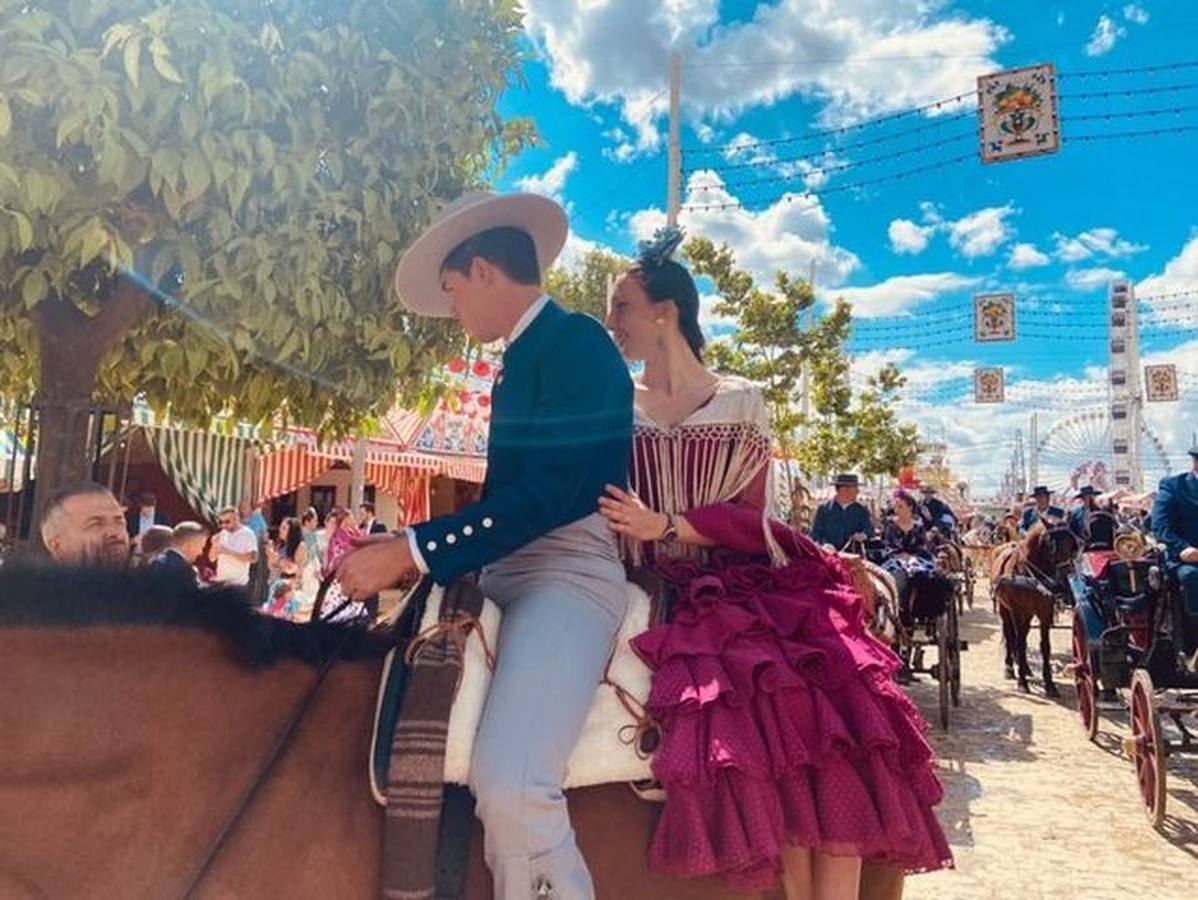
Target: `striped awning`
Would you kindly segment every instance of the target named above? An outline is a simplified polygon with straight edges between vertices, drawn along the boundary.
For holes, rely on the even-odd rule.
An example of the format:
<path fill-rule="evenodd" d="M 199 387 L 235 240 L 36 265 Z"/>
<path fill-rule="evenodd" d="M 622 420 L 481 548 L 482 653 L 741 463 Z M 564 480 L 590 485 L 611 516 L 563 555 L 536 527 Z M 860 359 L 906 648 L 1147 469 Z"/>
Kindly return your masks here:
<path fill-rule="evenodd" d="M 264 501 L 290 493 L 314 481 L 331 468 L 337 460 L 326 456 L 314 455 L 308 447 L 297 446 L 259 455 L 255 459 L 255 482 L 254 493 L 257 500 Z"/>
<path fill-rule="evenodd" d="M 161 466 L 185 500 L 200 514 L 214 521 L 222 508 L 236 505 L 248 495 L 250 466 L 248 457 L 256 442 L 251 439 L 207 432 L 148 426 L 144 431 L 147 442 Z"/>
<path fill-rule="evenodd" d="M 392 449 L 383 449 L 376 444 L 368 446 L 365 461 L 365 481 L 376 488 L 399 498 L 402 503 L 407 521 L 423 521 L 428 515 L 431 478 L 442 471 L 442 460 L 428 454 Z M 262 454 L 255 459 L 255 495 L 258 500 L 267 500 L 287 494 L 314 481 L 338 463 L 352 463 L 354 444 L 347 441 L 322 447 L 302 444 Z"/>

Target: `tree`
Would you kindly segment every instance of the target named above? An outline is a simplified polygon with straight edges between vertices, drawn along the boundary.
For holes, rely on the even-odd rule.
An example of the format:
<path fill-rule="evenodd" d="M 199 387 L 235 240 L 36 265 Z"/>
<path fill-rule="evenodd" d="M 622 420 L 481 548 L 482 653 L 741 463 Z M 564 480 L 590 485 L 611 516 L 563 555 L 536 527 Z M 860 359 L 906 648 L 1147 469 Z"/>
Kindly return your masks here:
<path fill-rule="evenodd" d="M 606 319 L 609 282 L 625 272 L 631 265 L 631 261 L 602 249 L 593 249 L 584 254 L 577 268 L 569 269 L 560 266 L 553 269 L 546 275 L 545 286 L 546 292 L 568 309 L 586 313 L 602 321 Z"/>
<path fill-rule="evenodd" d="M 712 279 L 719 296 L 715 311 L 736 321 L 736 331 L 729 339 L 712 344 L 707 358 L 718 371 L 738 374 L 761 384 L 775 435 L 787 464 L 793 458 L 806 475 L 825 475 L 854 468 L 867 475 L 897 474 L 900 468 L 913 462 L 918 452 L 918 433 L 914 425 L 900 422 L 896 410 L 905 380 L 895 365 L 887 365 L 853 396 L 850 361 L 845 349 L 852 327 L 851 305 L 841 299 L 808 329 L 801 328 L 800 319 L 816 302 L 810 284 L 778 271 L 772 292 L 758 287 L 750 274 L 737 268 L 733 252 L 726 246 L 717 247 L 708 239 L 693 239 L 683 251 L 697 275 Z M 806 374 L 810 409 L 803 410 L 801 395 Z"/>
<path fill-rule="evenodd" d="M 533 136 L 529 122 L 504 122 L 495 105 L 518 71 L 521 17 L 515 1 L 434 3 L 427 0 L 281 0 L 259 5 L 232 0 L 49 0 L 37 4 L 0 0 L 0 310 L 0 393 L 24 397 L 36 389 L 41 418 L 39 491 L 85 473 L 87 409 L 94 401 L 127 402 L 136 396 L 198 424 L 221 412 L 254 422 L 285 418 L 341 432 L 393 402 L 398 388 L 411 394 L 459 338 L 451 326 L 406 318 L 393 300 L 390 277 L 398 256 L 440 203 L 483 179 Z"/>

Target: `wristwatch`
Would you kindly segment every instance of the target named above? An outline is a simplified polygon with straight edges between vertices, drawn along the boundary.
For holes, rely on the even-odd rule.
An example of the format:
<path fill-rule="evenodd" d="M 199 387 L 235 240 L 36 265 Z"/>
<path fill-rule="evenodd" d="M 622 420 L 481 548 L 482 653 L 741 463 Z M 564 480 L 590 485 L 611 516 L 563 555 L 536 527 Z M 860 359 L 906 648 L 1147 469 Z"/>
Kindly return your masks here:
<path fill-rule="evenodd" d="M 667 514 L 667 525 L 658 541 L 668 543 L 677 539 L 678 535 L 678 530 L 676 518 L 673 514 Z"/>

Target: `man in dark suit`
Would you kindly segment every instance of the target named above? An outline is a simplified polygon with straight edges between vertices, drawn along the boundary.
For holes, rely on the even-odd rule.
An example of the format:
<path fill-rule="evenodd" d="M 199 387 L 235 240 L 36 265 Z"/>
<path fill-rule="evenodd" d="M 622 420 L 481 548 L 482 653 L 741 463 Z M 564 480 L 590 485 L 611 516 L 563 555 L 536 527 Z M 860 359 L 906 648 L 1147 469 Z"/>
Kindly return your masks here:
<path fill-rule="evenodd" d="M 1198 671 L 1198 445 L 1188 451 L 1193 461 L 1191 471 L 1163 479 L 1160 483 L 1152 514 L 1153 534 L 1165 545 L 1169 567 L 1175 571 L 1183 592 L 1184 617 L 1178 628 L 1180 642 L 1179 651 L 1184 654 L 1186 667 L 1193 671 Z"/>
<path fill-rule="evenodd" d="M 817 508 L 811 530 L 811 537 L 815 542 L 835 551 L 840 551 L 853 542 L 861 543 L 873 536 L 874 528 L 869 510 L 857 500 L 860 489 L 858 475 L 850 473 L 836 475 L 833 481 L 835 496 Z"/>
<path fill-rule="evenodd" d="M 1043 518 L 1056 522 L 1064 522 L 1066 518 L 1065 510 L 1051 503 L 1052 493 L 1047 486 L 1036 486 L 1033 491 L 1034 505 L 1025 510 L 1023 514 L 1020 527 L 1022 532 L 1026 533 L 1039 521 Z"/>
<path fill-rule="evenodd" d="M 923 485 L 920 490 L 922 499 L 920 512 L 926 528 L 938 528 L 946 534 L 950 534 L 958 525 L 957 517 L 950 506 L 938 497 L 938 490 L 933 485 Z"/>
<path fill-rule="evenodd" d="M 358 599 L 394 585 L 417 569 L 441 585 L 482 569 L 481 588 L 503 609 L 498 658 L 475 743 L 471 777 L 497 897 L 594 897 L 591 879 L 572 832 L 562 786 L 567 763 L 609 659 L 623 615 L 627 586 L 615 536 L 597 509 L 608 484 L 626 488 L 632 442 L 633 388 L 627 365 L 602 325 L 588 316 L 567 312 L 542 292 L 542 275 L 560 252 L 568 232 L 565 214 L 554 201 L 531 195 L 472 194 L 452 203 L 404 254 L 396 274 L 397 294 L 412 313 L 454 318 L 480 343 L 506 340 L 502 371 L 494 384 L 484 497 L 460 512 L 415 525 L 398 539 L 381 539 L 350 554 L 337 572 L 345 593 Z"/>
<path fill-rule="evenodd" d="M 156 495 L 147 492 L 141 495 L 137 506 L 129 510 L 126 515 L 126 520 L 129 537 L 135 541 L 153 526 L 157 525 L 170 527 L 171 523 L 168 517 L 157 506 Z"/>
<path fill-rule="evenodd" d="M 376 511 L 375 504 L 369 501 L 365 501 L 359 505 L 359 529 L 366 534 L 385 534 L 389 531 L 384 524 L 376 519 Z"/>

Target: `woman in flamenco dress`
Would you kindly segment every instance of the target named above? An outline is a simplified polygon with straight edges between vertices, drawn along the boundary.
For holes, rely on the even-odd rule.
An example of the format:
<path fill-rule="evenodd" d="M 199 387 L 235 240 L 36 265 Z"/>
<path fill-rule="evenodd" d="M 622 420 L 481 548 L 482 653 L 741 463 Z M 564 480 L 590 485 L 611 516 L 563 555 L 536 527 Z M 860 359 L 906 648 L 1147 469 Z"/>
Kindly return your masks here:
<path fill-rule="evenodd" d="M 667 796 L 650 850 L 652 869 L 673 877 L 720 876 L 730 887 L 745 891 L 784 889 L 788 900 L 856 899 L 863 862 L 905 872 L 922 872 L 952 866 L 951 852 L 932 808 L 943 798 L 924 721 L 893 679 L 899 661 L 868 633 L 861 602 L 843 565 L 804 536 L 770 519 L 771 447 L 767 412 L 760 391 L 747 380 L 713 374 L 703 366 L 698 293 L 688 270 L 670 258 L 682 235 L 673 230 L 642 246 L 641 258 L 616 284 L 609 302 L 608 327 L 628 359 L 645 363 L 637 383 L 632 491 L 610 486 L 600 509 L 623 540 L 630 565 L 653 565 L 671 591 L 671 618 L 634 639 L 633 647 L 654 673 L 647 709 L 661 729 L 652 767 Z"/>

